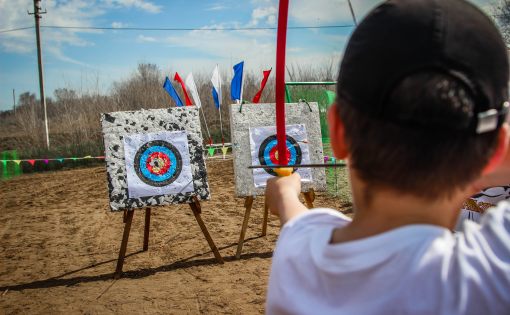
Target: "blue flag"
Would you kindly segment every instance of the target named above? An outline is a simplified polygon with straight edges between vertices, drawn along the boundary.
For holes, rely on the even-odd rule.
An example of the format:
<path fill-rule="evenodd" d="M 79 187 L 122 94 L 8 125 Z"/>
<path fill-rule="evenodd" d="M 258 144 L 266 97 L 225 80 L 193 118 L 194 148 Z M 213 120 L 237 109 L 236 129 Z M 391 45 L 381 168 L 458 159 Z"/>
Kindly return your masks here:
<path fill-rule="evenodd" d="M 242 94 L 242 89 L 243 71 L 244 61 L 243 61 L 233 66 L 234 74 L 233 78 L 231 82 L 231 99 L 234 100 L 241 100 Z"/>
<path fill-rule="evenodd" d="M 175 102 L 177 107 L 183 106 L 183 104 L 180 98 L 175 90 L 172 85 L 168 77 L 166 77 L 163 87 L 165 89 Z"/>

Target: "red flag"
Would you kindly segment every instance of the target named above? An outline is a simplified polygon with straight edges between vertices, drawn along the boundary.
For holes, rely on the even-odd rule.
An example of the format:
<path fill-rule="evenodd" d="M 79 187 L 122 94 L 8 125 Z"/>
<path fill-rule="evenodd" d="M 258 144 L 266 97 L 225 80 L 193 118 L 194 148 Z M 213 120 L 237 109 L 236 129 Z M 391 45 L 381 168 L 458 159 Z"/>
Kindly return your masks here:
<path fill-rule="evenodd" d="M 186 105 L 187 106 L 193 105 L 187 93 L 185 84 L 177 72 L 176 72 L 174 77 L 174 81 L 178 81 L 180 84 L 182 88 L 185 97 Z"/>
<path fill-rule="evenodd" d="M 263 78 L 261 83 L 261 87 L 260 89 L 253 98 L 252 102 L 254 103 L 258 103 L 260 99 L 262 93 L 264 89 L 271 71 L 272 69 L 271 67 L 271 69 L 264 71 L 263 72 Z"/>

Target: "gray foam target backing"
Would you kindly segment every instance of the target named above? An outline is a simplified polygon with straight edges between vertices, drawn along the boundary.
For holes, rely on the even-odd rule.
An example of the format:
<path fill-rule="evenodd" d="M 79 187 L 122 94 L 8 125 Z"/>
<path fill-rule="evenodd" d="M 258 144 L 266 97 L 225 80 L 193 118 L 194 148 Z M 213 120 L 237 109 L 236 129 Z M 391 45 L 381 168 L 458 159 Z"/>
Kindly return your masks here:
<path fill-rule="evenodd" d="M 243 105 L 235 104 L 230 106 L 231 131 L 235 181 L 235 191 L 236 197 L 243 197 L 260 195 L 264 194 L 265 188 L 261 187 L 255 187 L 253 175 L 253 171 L 247 167 L 252 164 L 249 129 L 254 127 L 275 126 L 275 104 L 244 104 Z M 305 125 L 307 133 L 310 157 L 310 163 L 315 164 L 320 163 L 324 163 L 324 158 L 320 122 L 319 110 L 317 102 L 310 102 L 308 104 L 304 103 L 286 103 L 286 125 L 301 124 Z M 307 192 L 312 188 L 316 191 L 326 191 L 326 176 L 324 168 L 312 168 L 312 175 L 313 179 L 312 183 L 302 183 L 302 191 Z"/>
<path fill-rule="evenodd" d="M 105 149 L 105 158 L 111 211 L 162 205 L 188 203 L 192 202 L 195 195 L 199 200 L 208 200 L 210 196 L 206 167 L 204 159 L 204 150 L 200 124 L 198 107 L 193 106 L 158 109 L 105 113 L 101 115 L 101 120 Z M 123 137 L 140 134 L 155 133 L 166 131 L 185 131 L 187 135 L 193 190 L 192 192 L 129 198 Z"/>

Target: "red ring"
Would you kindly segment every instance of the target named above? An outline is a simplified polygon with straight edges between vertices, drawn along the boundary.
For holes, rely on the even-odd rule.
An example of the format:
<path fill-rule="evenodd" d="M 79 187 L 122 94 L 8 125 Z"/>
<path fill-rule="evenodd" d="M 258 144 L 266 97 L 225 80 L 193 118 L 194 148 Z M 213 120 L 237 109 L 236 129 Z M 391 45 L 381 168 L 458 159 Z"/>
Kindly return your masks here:
<path fill-rule="evenodd" d="M 275 145 L 269 152 L 269 157 L 272 163 L 276 165 L 280 164 L 279 163 L 278 159 L 276 156 L 278 151 L 277 150 L 277 146 Z M 288 163 L 290 159 L 290 151 L 288 147 L 286 147 L 286 162 Z"/>
<path fill-rule="evenodd" d="M 161 152 L 152 152 L 147 159 L 146 166 L 149 171 L 154 174 L 159 175 L 165 174 L 171 166 L 171 162 L 167 155 Z M 161 159 L 163 160 L 163 164 L 160 168 L 159 170 L 155 170 L 151 164 L 151 162 L 156 159 Z"/>

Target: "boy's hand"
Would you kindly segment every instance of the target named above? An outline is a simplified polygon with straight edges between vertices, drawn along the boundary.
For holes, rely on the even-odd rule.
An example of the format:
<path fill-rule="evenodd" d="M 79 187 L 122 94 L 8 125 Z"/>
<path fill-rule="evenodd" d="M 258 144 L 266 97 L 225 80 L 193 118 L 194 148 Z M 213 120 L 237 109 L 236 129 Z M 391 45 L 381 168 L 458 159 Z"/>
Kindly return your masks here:
<path fill-rule="evenodd" d="M 293 217 L 303 212 L 308 210 L 299 200 L 299 195 L 301 191 L 301 177 L 297 172 L 289 176 L 272 178 L 267 181 L 266 191 L 265 194 L 267 206 L 272 213 L 280 217 L 281 224 L 284 224 Z"/>

